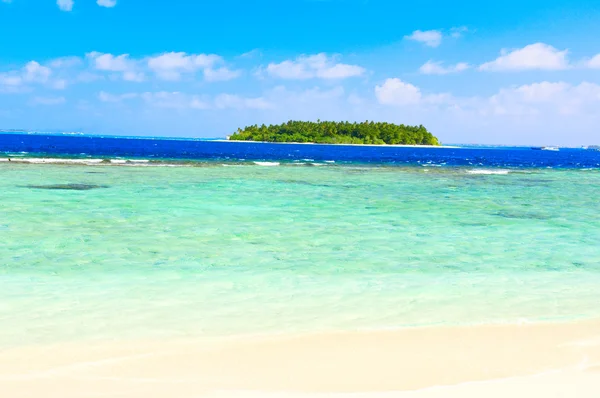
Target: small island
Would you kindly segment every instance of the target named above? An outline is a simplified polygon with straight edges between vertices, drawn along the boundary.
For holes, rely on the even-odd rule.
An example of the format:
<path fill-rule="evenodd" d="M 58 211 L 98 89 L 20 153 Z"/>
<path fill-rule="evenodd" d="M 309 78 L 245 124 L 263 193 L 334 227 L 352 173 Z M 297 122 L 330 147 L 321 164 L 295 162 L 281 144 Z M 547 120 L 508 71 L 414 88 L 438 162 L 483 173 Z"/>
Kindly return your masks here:
<path fill-rule="evenodd" d="M 318 120 L 317 122 L 291 121 L 278 125 L 254 125 L 239 129 L 227 139 L 234 141 L 249 141 L 289 143 L 351 144 L 388 145 L 425 145 L 436 146 L 440 145 L 440 141 L 423 126 L 398 125 L 389 123 L 366 121 L 362 123 L 322 121 Z"/>

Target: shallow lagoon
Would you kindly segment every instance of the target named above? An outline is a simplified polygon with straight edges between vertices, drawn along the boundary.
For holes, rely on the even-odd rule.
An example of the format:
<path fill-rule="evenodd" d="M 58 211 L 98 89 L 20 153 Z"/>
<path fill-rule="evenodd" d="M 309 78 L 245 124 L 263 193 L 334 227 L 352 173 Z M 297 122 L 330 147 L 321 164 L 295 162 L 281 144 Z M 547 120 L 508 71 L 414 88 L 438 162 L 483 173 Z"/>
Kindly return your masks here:
<path fill-rule="evenodd" d="M 464 167 L 386 167 L 305 161 L 268 168 L 250 162 L 204 163 L 199 167 L 98 166 L 0 163 L 0 324 L 0 342 L 3 346 L 82 339 L 205 336 L 311 331 L 393 328 L 438 324 L 465 324 L 568 319 L 600 316 L 600 253 L 599 170 L 567 169 Z M 87 189 L 39 189 L 71 186 Z"/>

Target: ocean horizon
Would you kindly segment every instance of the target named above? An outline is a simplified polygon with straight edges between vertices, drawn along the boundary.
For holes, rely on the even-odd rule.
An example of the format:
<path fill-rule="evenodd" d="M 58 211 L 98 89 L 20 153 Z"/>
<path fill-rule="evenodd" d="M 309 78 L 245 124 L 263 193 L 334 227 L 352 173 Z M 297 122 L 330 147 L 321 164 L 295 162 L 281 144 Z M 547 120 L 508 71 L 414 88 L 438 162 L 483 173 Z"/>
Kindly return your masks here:
<path fill-rule="evenodd" d="M 160 140 L 205 141 L 239 142 L 242 143 L 247 142 L 279 144 L 301 144 L 294 142 L 276 142 L 254 141 L 230 141 L 228 138 L 230 134 L 209 136 L 177 135 L 173 136 L 163 135 L 134 135 L 96 132 L 64 131 L 55 131 L 15 129 L 0 129 L 0 135 L 25 135 L 48 136 L 72 136 L 96 138 L 137 139 Z M 440 147 L 457 147 L 502 148 L 517 148 L 530 149 L 533 147 L 539 147 L 548 146 L 548 142 L 535 142 L 519 144 L 486 143 L 470 142 L 443 142 Z M 560 148 L 569 149 L 585 149 L 587 146 L 597 144 L 594 142 L 577 145 L 552 145 Z M 305 143 L 303 144 L 322 145 L 371 146 L 374 144 L 338 144 L 316 143 Z M 376 145 L 389 147 L 398 146 L 413 147 L 416 145 L 400 145 L 386 144 L 384 145 Z"/>

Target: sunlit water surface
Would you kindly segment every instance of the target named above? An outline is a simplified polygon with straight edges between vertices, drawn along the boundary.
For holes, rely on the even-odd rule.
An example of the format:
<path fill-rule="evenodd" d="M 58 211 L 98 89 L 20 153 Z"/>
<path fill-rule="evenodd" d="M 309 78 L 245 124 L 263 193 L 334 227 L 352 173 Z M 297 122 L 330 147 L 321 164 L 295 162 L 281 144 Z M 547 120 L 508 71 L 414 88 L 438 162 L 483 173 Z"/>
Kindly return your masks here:
<path fill-rule="evenodd" d="M 129 167 L 96 165 L 19 164 L 0 162 L 0 346 L 94 339 L 218 336 L 263 333 L 394 328 L 427 325 L 563 320 L 600 316 L 600 171 L 579 169 L 509 169 L 461 167 L 396 167 L 324 164 L 320 167 L 266 164 L 207 163 L 199 167 Z"/>

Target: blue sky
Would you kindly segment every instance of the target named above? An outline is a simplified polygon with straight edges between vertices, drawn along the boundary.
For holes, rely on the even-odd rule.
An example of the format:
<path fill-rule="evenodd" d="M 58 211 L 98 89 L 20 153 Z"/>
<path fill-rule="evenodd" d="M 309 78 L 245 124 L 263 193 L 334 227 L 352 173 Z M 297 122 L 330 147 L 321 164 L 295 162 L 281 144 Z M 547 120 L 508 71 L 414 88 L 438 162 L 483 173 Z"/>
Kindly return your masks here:
<path fill-rule="evenodd" d="M 185 0 L 0 0 L 0 128 L 136 135 L 221 137 L 246 124 L 277 123 L 291 119 L 328 120 L 376 120 L 425 125 L 444 142 L 569 145 L 600 143 L 600 3 L 596 1 L 431 1 L 410 2 L 381 0 L 247 0 L 193 1 Z"/>

